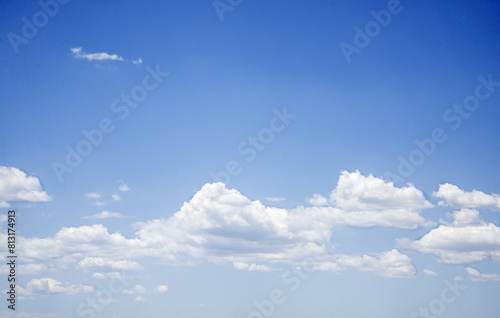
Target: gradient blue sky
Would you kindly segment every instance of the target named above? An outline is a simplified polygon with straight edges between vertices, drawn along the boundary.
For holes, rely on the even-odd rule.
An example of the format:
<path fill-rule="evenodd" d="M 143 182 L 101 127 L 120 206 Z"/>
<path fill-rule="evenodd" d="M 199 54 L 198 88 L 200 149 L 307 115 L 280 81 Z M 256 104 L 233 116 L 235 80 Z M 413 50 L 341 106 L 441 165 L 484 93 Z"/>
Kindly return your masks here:
<path fill-rule="evenodd" d="M 26 317 L 79 317 L 77 307 L 107 288 L 113 277 L 126 276 L 128 284 L 95 317 L 249 317 L 256 308 L 253 302 L 265 300 L 275 288 L 282 291 L 287 300 L 275 308 L 272 317 L 408 317 L 438 300 L 447 281 L 468 287 L 455 301 L 446 304 L 439 317 L 498 317 L 500 307 L 495 297 L 499 292 L 500 230 L 500 173 L 500 107 L 500 45 L 499 4 L 495 1 L 366 1 L 242 1 L 220 19 L 212 1 L 121 1 L 67 1 L 24 43 L 11 45 L 14 36 L 23 36 L 24 17 L 30 22 L 43 8 L 36 2 L 7 1 L 0 2 L 0 204 L 4 216 L 10 207 L 18 211 L 19 261 L 28 265 L 19 269 L 18 313 Z M 106 117 L 115 127 L 73 170 L 59 178 L 53 168 L 55 161 L 66 165 L 67 147 L 75 148 L 85 137 L 81 131 L 96 129 Z M 354 44 L 356 30 L 375 20 L 370 11 L 387 10 L 389 5 L 399 8 L 385 27 L 347 61 L 340 43 Z M 113 101 L 140 88 L 152 68 L 169 74 L 123 119 L 112 107 Z M 300 265 L 316 248 L 328 254 L 296 291 L 279 276 Z M 400 164 L 419 149 L 414 140 L 428 140 L 438 128 L 445 136 L 409 175 L 400 175 Z M 295 116 L 248 160 L 248 137 L 270 132 L 270 121 L 283 110 Z M 226 170 L 227 162 L 237 162 L 241 169 L 223 187 L 210 174 Z M 455 114 L 454 105 L 474 100 L 478 93 L 484 96 L 475 110 Z M 8 226 L 2 217 L 2 238 Z M 11 314 L 4 302 L 2 316 Z M 110 234 L 122 237 L 116 243 Z"/>

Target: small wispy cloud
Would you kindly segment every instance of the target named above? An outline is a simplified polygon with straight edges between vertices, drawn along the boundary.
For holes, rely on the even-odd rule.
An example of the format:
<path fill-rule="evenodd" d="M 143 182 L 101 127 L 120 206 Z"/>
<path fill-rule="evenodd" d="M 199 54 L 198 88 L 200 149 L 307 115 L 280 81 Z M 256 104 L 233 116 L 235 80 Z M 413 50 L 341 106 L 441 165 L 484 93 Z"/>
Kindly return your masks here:
<path fill-rule="evenodd" d="M 465 270 L 469 276 L 469 278 L 473 281 L 500 281 L 500 277 L 496 274 L 485 274 L 474 268 L 470 267 L 465 267 Z"/>
<path fill-rule="evenodd" d="M 117 202 L 121 201 L 121 197 L 117 194 L 113 194 L 112 197 L 113 202 Z"/>
<path fill-rule="evenodd" d="M 112 194 L 111 196 L 111 200 L 105 200 L 103 195 L 96 193 L 88 193 L 84 195 L 87 199 L 87 203 L 97 206 L 103 206 L 109 203 L 115 202 L 119 202 L 121 201 L 121 197 L 117 194 Z"/>
<path fill-rule="evenodd" d="M 103 196 L 101 194 L 95 193 L 89 193 L 85 194 L 86 197 L 92 199 L 99 199 Z"/>
<path fill-rule="evenodd" d="M 71 52 L 73 53 L 75 58 L 80 59 L 87 59 L 88 61 L 97 60 L 101 61 L 104 60 L 110 60 L 125 61 L 125 59 L 120 56 L 116 54 L 110 54 L 105 52 L 95 53 L 86 53 L 82 51 L 82 47 L 77 47 L 79 48 L 71 48 Z"/>
<path fill-rule="evenodd" d="M 425 274 L 429 276 L 437 276 L 437 273 L 433 271 L 428 269 L 424 269 L 423 272 Z"/>
<path fill-rule="evenodd" d="M 84 219 L 97 219 L 114 218 L 121 218 L 126 217 L 121 214 L 122 213 L 106 211 L 103 211 L 100 213 L 89 216 L 84 217 Z"/>
<path fill-rule="evenodd" d="M 82 47 L 76 47 L 70 49 L 73 54 L 74 58 L 79 59 L 85 59 L 89 61 L 128 61 L 125 59 L 121 56 L 117 54 L 112 54 L 105 52 L 87 53 L 83 51 Z M 131 62 L 135 65 L 142 64 L 143 62 L 141 58 L 136 59 Z"/>
<path fill-rule="evenodd" d="M 256 263 L 248 264 L 244 262 L 233 262 L 233 266 L 237 269 L 240 270 L 259 271 L 269 271 L 272 269 L 268 267 L 269 266 L 254 264 Z"/>
<path fill-rule="evenodd" d="M 123 180 L 119 180 L 118 183 L 119 183 L 119 187 L 118 189 L 123 192 L 130 191 L 130 189 L 127 184 L 125 184 Z"/>
<path fill-rule="evenodd" d="M 266 197 L 266 200 L 273 202 L 278 202 L 286 200 L 284 199 L 286 198 L 278 197 Z"/>
<path fill-rule="evenodd" d="M 152 291 L 159 293 L 166 293 L 168 290 L 168 286 L 166 285 L 159 285 Z"/>

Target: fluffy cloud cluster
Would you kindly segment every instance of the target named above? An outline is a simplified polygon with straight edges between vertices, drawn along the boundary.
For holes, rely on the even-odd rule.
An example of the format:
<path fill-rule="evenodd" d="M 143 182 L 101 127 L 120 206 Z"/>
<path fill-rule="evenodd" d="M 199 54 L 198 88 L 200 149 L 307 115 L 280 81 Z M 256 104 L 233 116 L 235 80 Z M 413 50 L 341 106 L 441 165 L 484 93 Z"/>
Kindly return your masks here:
<path fill-rule="evenodd" d="M 23 201 L 26 202 L 47 202 L 53 199 L 43 190 L 39 180 L 33 176 L 27 176 L 24 172 L 17 168 L 11 167 L 0 166 L 0 207 L 8 207 L 10 206 L 9 202 Z"/>
<path fill-rule="evenodd" d="M 337 187 L 331 194 L 330 199 L 335 206 L 346 211 L 384 211 L 388 210 L 395 211 L 419 211 L 423 209 L 434 207 L 431 203 L 426 200 L 422 192 L 410 184 L 406 187 L 402 188 L 395 187 L 392 182 L 388 182 L 370 175 L 365 177 L 358 171 L 351 173 L 343 170 L 339 179 Z"/>
<path fill-rule="evenodd" d="M 466 208 L 478 209 L 485 208 L 496 210 L 500 210 L 500 195 L 494 194 L 489 195 L 477 190 L 467 192 L 452 184 L 447 183 L 445 184 L 441 184 L 438 191 L 433 193 L 433 196 L 443 199 L 438 205 L 447 205 L 457 209 Z"/>
<path fill-rule="evenodd" d="M 484 261 L 490 258 L 500 260 L 500 228 L 492 223 L 488 223 L 482 218 L 477 210 L 467 209 L 463 209 L 447 215 L 454 221 L 450 224 L 443 224 L 429 232 L 420 239 L 413 242 L 407 239 L 398 240 L 400 247 L 414 250 L 422 253 L 438 255 L 440 262 L 454 264 L 461 264 Z"/>
<path fill-rule="evenodd" d="M 280 263 L 298 264 L 312 255 L 324 254 L 326 258 L 314 265 L 316 269 L 338 271 L 353 268 L 387 277 L 411 277 L 416 273 L 410 258 L 396 249 L 376 254 L 349 255 L 327 252 L 327 248 L 331 243 L 332 229 L 342 226 L 363 227 L 391 227 L 403 229 L 413 229 L 434 224 L 420 216 L 420 211 L 433 206 L 424 196 L 422 192 L 410 184 L 401 188 L 372 175 L 366 176 L 357 171 L 349 172 L 344 171 L 328 199 L 320 195 L 313 195 L 309 201 L 312 205 L 286 209 L 267 206 L 257 200 L 253 201 L 234 189 L 229 189 L 222 183 L 206 184 L 171 217 L 136 223 L 134 237 L 128 238 L 119 233 L 111 233 L 102 225 L 63 228 L 52 237 L 42 238 L 26 238 L 22 247 L 24 260 L 34 264 L 41 264 L 57 259 L 60 264 L 74 263 L 81 270 L 94 273 L 94 277 L 102 278 L 119 275 L 119 271 L 141 270 L 142 266 L 131 259 L 145 257 L 154 257 L 167 264 L 190 264 L 205 261 L 216 263 L 231 263 L 238 270 L 261 271 L 271 270 Z M 437 255 L 441 262 L 457 264 L 483 261 L 492 258 L 500 260 L 500 229 L 493 224 L 484 221 L 477 210 L 463 209 L 449 214 L 452 221 L 431 230 L 419 240 L 413 241 L 406 239 L 398 240 L 399 247 L 425 253 Z"/>
<path fill-rule="evenodd" d="M 271 270 L 274 265 L 281 262 L 295 263 L 315 253 L 325 253 L 325 246 L 330 243 L 333 228 L 340 226 L 370 227 L 377 226 L 411 229 L 432 224 L 419 215 L 420 210 L 432 206 L 425 199 L 421 191 L 410 185 L 404 188 L 397 188 L 392 185 L 372 176 L 366 177 L 357 172 L 343 172 L 327 206 L 297 207 L 293 209 L 284 209 L 264 205 L 258 200 L 252 201 L 234 189 L 227 189 L 223 183 L 206 184 L 171 217 L 136 223 L 135 237 L 127 238 L 119 233 L 111 233 L 102 225 L 63 228 L 52 237 L 44 238 L 26 238 L 22 248 L 25 260 L 34 263 L 58 259 L 58 263 L 76 263 L 78 268 L 88 272 L 94 272 L 95 277 L 102 278 L 121 270 L 136 270 L 142 267 L 130 259 L 148 256 L 158 258 L 168 264 L 186 264 L 204 261 L 217 263 L 228 262 L 239 270 Z M 379 255 L 341 255 L 329 260 L 330 265 L 323 264 L 331 269 L 336 266 L 340 268 L 354 267 L 383 276 L 405 277 L 414 273 L 410 258 L 395 250 Z"/>

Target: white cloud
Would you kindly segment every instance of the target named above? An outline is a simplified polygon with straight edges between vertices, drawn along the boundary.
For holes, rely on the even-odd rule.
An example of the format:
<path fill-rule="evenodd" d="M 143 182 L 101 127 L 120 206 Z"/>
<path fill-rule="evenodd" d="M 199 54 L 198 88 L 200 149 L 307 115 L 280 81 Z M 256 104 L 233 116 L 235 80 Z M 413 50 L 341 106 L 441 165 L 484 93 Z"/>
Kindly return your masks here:
<path fill-rule="evenodd" d="M 424 269 L 423 272 L 425 274 L 429 276 L 437 276 L 437 273 L 433 271 L 428 269 Z"/>
<path fill-rule="evenodd" d="M 313 194 L 313 197 L 311 198 L 306 198 L 306 201 L 311 204 L 315 206 L 325 206 L 329 205 L 329 203 L 327 199 L 321 195 L 319 194 Z"/>
<path fill-rule="evenodd" d="M 352 255 L 340 254 L 328 256 L 329 260 L 315 263 L 313 267 L 317 270 L 339 271 L 344 270 L 350 267 L 364 271 L 371 272 L 379 276 L 394 278 L 407 278 L 415 276 L 416 271 L 409 256 L 402 254 L 394 248 L 393 250 L 374 255 L 364 255 L 360 256 L 356 255 Z"/>
<path fill-rule="evenodd" d="M 134 271 L 141 270 L 142 266 L 135 262 L 127 260 L 113 260 L 101 257 L 87 257 L 78 262 L 78 268 L 84 271 L 94 272 L 117 271 Z"/>
<path fill-rule="evenodd" d="M 114 218 L 121 218 L 125 217 L 121 214 L 117 212 L 103 211 L 101 213 L 95 214 L 91 216 L 87 216 L 83 218 L 86 219 L 97 219 Z"/>
<path fill-rule="evenodd" d="M 465 270 L 469 276 L 470 279 L 474 281 L 500 281 L 500 277 L 496 274 L 484 274 L 477 270 L 477 269 L 470 267 L 465 267 Z"/>
<path fill-rule="evenodd" d="M 168 286 L 166 285 L 158 285 L 154 290 L 154 292 L 161 293 L 166 293 L 168 290 Z"/>
<path fill-rule="evenodd" d="M 95 193 L 89 193 L 85 194 L 86 197 L 92 199 L 99 199 L 103 196 L 101 194 Z"/>
<path fill-rule="evenodd" d="M 500 261 L 500 228 L 491 223 L 485 222 L 476 210 L 464 209 L 448 214 L 448 216 L 454 220 L 451 224 L 445 224 L 433 229 L 420 239 L 412 242 L 407 239 L 399 239 L 398 243 L 401 247 L 414 250 L 426 254 L 433 254 L 439 257 L 439 262 L 454 264 L 461 264 L 484 261 L 493 258 Z"/>
<path fill-rule="evenodd" d="M 241 270 L 256 271 L 267 271 L 271 270 L 268 266 L 262 265 L 258 265 L 254 263 L 250 264 L 248 264 L 244 262 L 233 262 L 233 266 L 237 269 Z"/>
<path fill-rule="evenodd" d="M 130 190 L 130 189 L 127 184 L 125 184 L 123 180 L 119 180 L 118 183 L 119 183 L 119 187 L 118 189 L 123 192 L 131 191 Z"/>
<path fill-rule="evenodd" d="M 122 280 L 123 279 L 123 275 L 119 272 L 110 272 L 104 273 L 96 272 L 91 275 L 95 278 L 100 279 L 107 279 L 107 278 L 111 279 Z"/>
<path fill-rule="evenodd" d="M 78 59 L 86 59 L 89 61 L 97 60 L 100 61 L 105 60 L 109 60 L 124 61 L 124 59 L 116 54 L 109 54 L 104 52 L 100 53 L 88 53 L 82 52 L 82 47 L 77 47 L 79 48 L 71 48 L 71 52 L 74 54 L 73 56 Z"/>
<path fill-rule="evenodd" d="M 46 238 L 24 238 L 25 243 L 20 248 L 26 261 L 33 262 L 39 260 L 52 261 L 57 260 L 57 263 L 62 266 L 67 263 L 74 262 L 84 259 L 87 256 L 108 258 L 112 258 L 118 260 L 135 256 L 145 244 L 137 239 L 128 239 L 118 233 L 111 234 L 104 226 L 100 224 L 90 226 L 72 227 L 66 227 L 57 232 L 54 236 Z"/>
<path fill-rule="evenodd" d="M 359 171 L 351 172 L 343 171 L 339 179 L 337 187 L 331 194 L 330 199 L 335 206 L 347 211 L 367 211 L 396 210 L 419 211 L 423 209 L 433 207 L 431 203 L 426 200 L 422 192 L 410 184 L 403 188 L 398 188 L 394 186 L 392 182 L 387 182 L 370 174 L 369 176 L 363 176 Z"/>
<path fill-rule="evenodd" d="M 113 202 L 119 202 L 121 201 L 121 197 L 117 194 L 115 194 L 111 195 L 111 199 L 106 200 L 104 195 L 97 193 L 88 193 L 84 195 L 87 199 L 87 203 L 97 206 L 103 206 Z"/>
<path fill-rule="evenodd" d="M 377 189 L 386 188 L 393 192 L 399 204 L 385 202 L 387 193 L 381 196 L 385 199 L 371 206 L 372 210 L 348 211 L 332 206 L 323 207 L 317 206 L 307 207 L 299 206 L 293 209 L 284 209 L 264 205 L 259 200 L 252 201 L 234 189 L 227 189 L 223 183 L 206 184 L 171 217 L 135 223 L 136 232 L 134 237 L 128 238 L 119 233 L 111 233 L 102 225 L 63 228 L 52 237 L 42 238 L 27 238 L 22 246 L 24 258 L 29 262 L 52 261 L 57 259 L 59 264 L 77 263 L 81 269 L 94 272 L 99 277 L 105 277 L 106 273 L 124 269 L 116 264 L 139 266 L 136 262 L 122 260 L 144 257 L 155 257 L 168 264 L 190 264 L 198 262 L 229 263 L 240 269 L 255 270 L 266 270 L 278 262 L 295 263 L 315 252 L 321 252 L 330 241 L 333 228 L 340 226 L 371 227 L 378 226 L 411 229 L 430 224 L 419 215 L 419 208 L 427 205 L 420 191 L 409 186 L 403 190 L 374 177 L 362 177 L 355 171 L 352 176 L 366 187 L 366 181 L 377 185 L 363 192 L 355 192 L 360 198 L 349 197 L 350 202 L 357 202 L 358 208 L 367 208 L 366 197 L 372 197 Z M 340 180 L 337 195 L 346 191 L 347 185 Z M 366 262 L 381 256 L 362 256 L 350 255 L 351 259 L 357 257 L 365 258 Z M 373 269 L 374 273 L 384 275 L 381 269 Z M 350 174 L 344 171 L 343 176 L 351 180 Z M 381 209 L 384 204 L 388 206 L 388 210 Z"/>
<path fill-rule="evenodd" d="M 143 62 L 141 58 L 136 59 L 138 60 L 134 60 L 131 62 L 135 65 L 142 64 Z"/>
<path fill-rule="evenodd" d="M 128 294 L 129 295 L 134 294 L 134 291 L 125 289 L 123 289 L 122 292 L 122 294 Z"/>
<path fill-rule="evenodd" d="M 286 199 L 282 197 L 266 197 L 266 200 L 272 202 L 278 202 L 283 201 Z"/>
<path fill-rule="evenodd" d="M 147 300 L 142 297 L 139 296 L 135 298 L 135 301 L 138 302 L 147 302 L 145 301 Z"/>
<path fill-rule="evenodd" d="M 466 208 L 474 208 L 472 209 L 486 208 L 496 210 L 500 210 L 500 195 L 494 194 L 489 195 L 477 190 L 474 190 L 470 192 L 465 191 L 452 184 L 447 183 L 445 184 L 441 184 L 438 191 L 433 193 L 433 196 L 443 199 L 438 205 L 447 205 L 457 209 Z"/>
<path fill-rule="evenodd" d="M 20 294 L 26 295 L 47 294 L 64 294 L 73 295 L 79 293 L 89 293 L 95 291 L 93 286 L 78 284 L 80 285 L 64 284 L 54 279 L 48 278 L 41 278 L 39 279 L 33 279 L 28 282 L 25 288 L 19 286 L 19 290 Z"/>
<path fill-rule="evenodd" d="M 142 294 L 146 293 L 146 288 L 141 285 L 137 285 L 134 287 L 134 291 L 137 293 L 141 293 Z"/>
<path fill-rule="evenodd" d="M 27 176 L 26 173 L 17 168 L 13 167 L 0 166 L 0 207 L 8 207 L 10 206 L 9 202 L 16 202 L 20 201 L 29 202 L 47 202 L 53 199 L 43 190 L 38 178 L 34 176 Z"/>

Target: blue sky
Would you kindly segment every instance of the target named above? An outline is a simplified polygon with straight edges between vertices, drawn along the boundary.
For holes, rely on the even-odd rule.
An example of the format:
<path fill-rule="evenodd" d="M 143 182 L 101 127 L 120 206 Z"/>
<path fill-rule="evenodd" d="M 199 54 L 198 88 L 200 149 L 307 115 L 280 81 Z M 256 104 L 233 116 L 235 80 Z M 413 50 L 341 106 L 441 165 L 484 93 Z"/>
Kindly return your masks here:
<path fill-rule="evenodd" d="M 499 5 L 494 1 L 457 1 L 450 3 L 423 1 L 293 1 L 281 2 L 233 0 L 187 2 L 161 1 L 134 2 L 42 1 L 25 2 L 3 1 L 0 5 L 0 196 L 2 241 L 6 242 L 7 210 L 17 211 L 18 264 L 16 312 L 2 305 L 2 317 L 234 317 L 414 317 L 497 317 L 500 307 L 493 297 L 499 292 L 500 230 L 499 128 L 500 76 Z M 7 260 L 6 244 L 0 244 L 2 264 Z M 0 274 L 7 276 L 7 265 L 1 266 Z"/>

